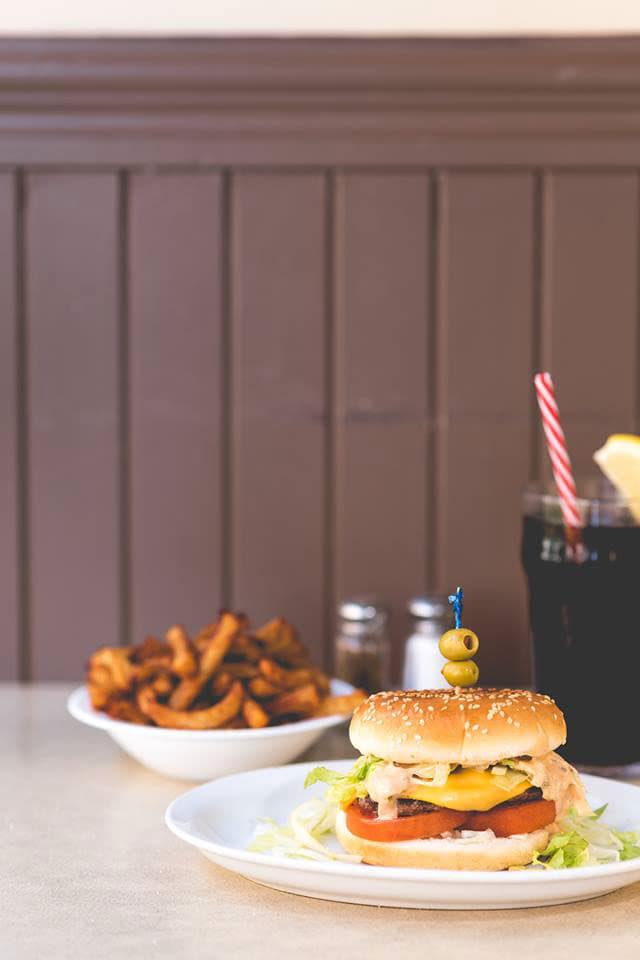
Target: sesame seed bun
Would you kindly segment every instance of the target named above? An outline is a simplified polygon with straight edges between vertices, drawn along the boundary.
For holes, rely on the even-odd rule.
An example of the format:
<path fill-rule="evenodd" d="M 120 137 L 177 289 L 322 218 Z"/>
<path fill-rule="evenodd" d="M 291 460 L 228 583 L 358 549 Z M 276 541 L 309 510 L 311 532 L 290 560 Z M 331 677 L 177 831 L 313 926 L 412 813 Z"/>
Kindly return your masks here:
<path fill-rule="evenodd" d="M 539 757 L 553 750 L 566 741 L 566 726 L 562 712 L 548 696 L 523 690 L 454 688 L 433 690 L 385 692 L 375 694 L 358 706 L 352 718 L 349 734 L 352 744 L 362 754 L 369 754 L 398 763 L 446 762 L 469 766 L 489 764 L 505 758 L 523 756 Z"/>
<path fill-rule="evenodd" d="M 339 810 L 336 820 L 336 835 L 341 845 L 346 851 L 360 856 L 366 863 L 384 866 L 462 870 L 501 870 L 530 863 L 535 853 L 543 849 L 548 844 L 549 830 L 545 828 L 530 833 L 508 837 L 486 837 L 482 834 L 469 840 L 438 838 L 423 840 L 388 842 L 366 840 L 351 833 L 347 828 L 345 812 Z"/>

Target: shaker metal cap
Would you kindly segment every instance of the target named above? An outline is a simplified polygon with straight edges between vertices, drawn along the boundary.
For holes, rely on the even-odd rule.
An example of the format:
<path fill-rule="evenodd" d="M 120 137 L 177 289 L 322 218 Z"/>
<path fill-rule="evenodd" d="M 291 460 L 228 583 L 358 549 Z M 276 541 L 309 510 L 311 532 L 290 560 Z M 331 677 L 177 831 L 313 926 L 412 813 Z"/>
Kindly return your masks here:
<path fill-rule="evenodd" d="M 338 605 L 338 614 L 340 618 L 354 622 L 369 622 L 378 618 L 382 618 L 386 619 L 388 613 L 386 605 L 377 598 L 373 596 L 356 596 L 345 599 Z"/>
<path fill-rule="evenodd" d="M 435 594 L 414 597 L 409 601 L 407 609 L 410 615 L 415 618 L 425 620 L 446 618 L 450 611 L 446 596 Z"/>

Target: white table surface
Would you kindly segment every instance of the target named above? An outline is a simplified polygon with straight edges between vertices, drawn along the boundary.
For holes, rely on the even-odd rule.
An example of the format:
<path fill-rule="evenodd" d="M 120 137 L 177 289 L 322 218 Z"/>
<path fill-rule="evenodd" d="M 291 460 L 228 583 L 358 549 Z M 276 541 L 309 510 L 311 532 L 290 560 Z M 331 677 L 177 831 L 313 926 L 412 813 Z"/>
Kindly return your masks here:
<path fill-rule="evenodd" d="M 428 960 L 451 958 L 539 960 L 640 957 L 640 884 L 594 901 L 554 908 L 488 912 L 415 911 L 329 903 L 271 891 L 218 868 L 170 834 L 162 820 L 167 804 L 190 785 L 156 776 L 122 754 L 104 733 L 81 726 L 65 713 L 65 700 L 70 688 L 52 685 L 30 687 L 0 686 L 0 782 L 3 786 L 0 813 L 0 957 L 4 960 L 113 960 L 119 958 L 226 958 L 296 960 L 357 958 L 395 960 L 423 955 Z M 328 759 L 351 755 L 344 733 L 332 731 L 307 758 Z"/>

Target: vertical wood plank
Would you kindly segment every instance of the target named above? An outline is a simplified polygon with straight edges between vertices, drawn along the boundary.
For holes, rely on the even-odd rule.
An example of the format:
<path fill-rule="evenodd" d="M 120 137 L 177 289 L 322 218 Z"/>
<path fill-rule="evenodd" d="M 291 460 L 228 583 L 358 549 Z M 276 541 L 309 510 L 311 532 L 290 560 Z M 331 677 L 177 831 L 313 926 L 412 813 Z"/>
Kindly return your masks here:
<path fill-rule="evenodd" d="M 629 432 L 637 429 L 637 359 L 638 185 L 636 175 L 629 173 L 563 173 L 548 174 L 545 185 L 544 253 L 545 288 L 542 339 L 543 368 L 552 370 L 574 469 L 577 474 L 596 472 L 591 456 L 611 432 Z M 542 459 L 546 469 L 548 457 L 543 453 Z"/>
<path fill-rule="evenodd" d="M 17 299 L 16 202 L 16 183 L 13 174 L 0 174 L 0 581 L 2 585 L 2 601 L 0 605 L 0 681 L 18 680 L 19 672 L 19 636 L 20 624 L 18 524 L 18 382 Z"/>
<path fill-rule="evenodd" d="M 26 267 L 27 273 L 29 454 L 31 594 L 31 649 L 33 680 L 64 679 L 80 675 L 88 652 L 98 645 L 119 641 L 118 514 L 118 269 L 117 244 L 118 199 L 116 175 L 108 174 L 34 174 L 27 178 Z"/>
<path fill-rule="evenodd" d="M 232 212 L 233 235 L 232 268 L 233 445 L 232 574 L 234 604 L 246 610 L 254 622 L 275 615 L 283 615 L 296 624 L 316 656 L 321 656 L 324 643 L 325 459 L 326 427 L 325 367 L 325 208 L 324 179 L 320 174 L 241 174 L 234 178 Z"/>
<path fill-rule="evenodd" d="M 462 583 L 466 596 L 466 620 L 481 636 L 483 681 L 518 683 L 528 680 L 529 659 L 523 577 L 519 560 L 521 491 L 529 478 L 530 460 L 529 424 L 533 354 L 533 270 L 534 202 L 533 177 L 527 174 L 503 173 L 444 175 L 441 180 L 440 285 L 439 308 L 439 372 L 438 515 L 439 581 L 444 590 Z"/>
<path fill-rule="evenodd" d="M 223 474 L 222 297 L 222 199 L 220 174 L 188 174 L 134 175 L 130 182 L 129 214 L 130 232 L 130 280 L 131 598 L 132 638 L 139 641 L 147 632 L 162 632 L 177 620 L 193 630 L 212 619 L 222 602 L 222 478 Z"/>
<path fill-rule="evenodd" d="M 401 636 L 406 633 L 406 604 L 410 595 L 427 587 L 427 515 L 428 489 L 427 462 L 429 377 L 428 370 L 430 184 L 427 174 L 380 174 L 350 173 L 339 178 L 336 231 L 339 255 L 336 271 L 336 466 L 335 591 L 337 599 L 353 593 L 374 593 L 390 603 L 396 668 L 399 660 Z"/>

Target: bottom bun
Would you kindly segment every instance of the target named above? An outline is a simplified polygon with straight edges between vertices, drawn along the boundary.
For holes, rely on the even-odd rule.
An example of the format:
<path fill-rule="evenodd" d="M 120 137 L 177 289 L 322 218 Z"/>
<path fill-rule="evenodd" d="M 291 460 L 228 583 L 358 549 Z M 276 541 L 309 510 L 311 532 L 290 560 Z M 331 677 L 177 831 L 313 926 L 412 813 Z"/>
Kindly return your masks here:
<path fill-rule="evenodd" d="M 481 870 L 498 871 L 513 866 L 522 866 L 530 863 L 536 853 L 547 846 L 550 831 L 547 827 L 530 833 L 500 838 L 486 831 L 462 839 L 444 838 L 390 842 L 372 841 L 356 836 L 347 829 L 345 812 L 339 810 L 336 819 L 336 835 L 341 845 L 347 852 L 360 856 L 365 863 L 386 866 L 445 869 L 452 870 Z"/>

